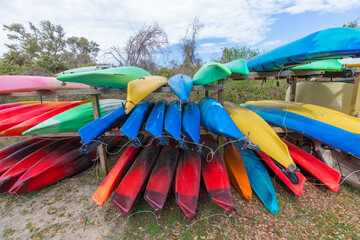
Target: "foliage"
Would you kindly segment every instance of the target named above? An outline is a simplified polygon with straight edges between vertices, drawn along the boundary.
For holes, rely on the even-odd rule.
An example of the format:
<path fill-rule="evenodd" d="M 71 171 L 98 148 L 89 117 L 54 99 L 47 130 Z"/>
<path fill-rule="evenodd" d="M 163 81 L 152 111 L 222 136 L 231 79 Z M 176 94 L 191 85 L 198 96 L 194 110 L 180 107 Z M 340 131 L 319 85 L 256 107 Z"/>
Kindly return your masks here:
<path fill-rule="evenodd" d="M 5 45 L 8 49 L 0 63 L 0 70 L 2 74 L 17 74 L 26 72 L 31 68 L 41 70 L 44 74 L 48 74 L 48 72 L 55 73 L 68 69 L 70 67 L 76 67 L 81 64 L 86 64 L 93 63 L 99 50 L 99 45 L 95 42 L 89 41 L 85 38 L 71 37 L 66 40 L 64 30 L 61 25 L 53 25 L 50 21 L 44 20 L 37 26 L 30 22 L 28 29 L 21 24 L 15 23 L 8 25 L 3 24 L 3 29 L 8 32 L 7 36 L 11 43 Z"/>
<path fill-rule="evenodd" d="M 258 49 L 252 49 L 249 47 L 245 46 L 239 47 L 240 46 L 236 46 L 230 48 L 226 47 L 222 49 L 222 55 L 220 61 L 222 63 L 226 63 L 235 60 L 240 59 L 244 59 L 246 60 L 251 58 L 261 53 L 262 52 Z"/>
<path fill-rule="evenodd" d="M 164 50 L 169 44 L 166 32 L 157 22 L 152 23 L 154 24 L 148 26 L 144 25 L 139 29 L 135 31 L 133 35 L 129 37 L 128 41 L 124 47 L 116 46 L 111 47 L 105 54 L 111 56 L 118 62 L 119 66 L 136 66 L 145 68 L 153 67 L 153 60 L 157 54 L 164 52 Z"/>
<path fill-rule="evenodd" d="M 343 24 L 343 27 L 348 27 L 353 28 L 360 29 L 360 22 L 359 24 L 360 18 L 358 18 L 352 21 L 347 24 Z"/>

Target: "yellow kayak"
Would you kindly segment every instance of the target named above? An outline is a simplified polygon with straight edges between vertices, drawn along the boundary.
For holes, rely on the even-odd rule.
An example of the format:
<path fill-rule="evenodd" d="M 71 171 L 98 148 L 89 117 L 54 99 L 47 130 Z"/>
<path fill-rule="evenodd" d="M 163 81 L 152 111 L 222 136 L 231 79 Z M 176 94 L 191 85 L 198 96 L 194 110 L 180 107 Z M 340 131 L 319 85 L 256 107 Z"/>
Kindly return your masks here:
<path fill-rule="evenodd" d="M 158 76 L 145 76 L 145 77 L 134 80 L 128 83 L 127 90 L 127 99 L 125 108 L 126 112 L 126 114 L 128 114 L 134 106 L 151 93 L 160 87 L 168 83 L 168 79 L 164 77 Z"/>
<path fill-rule="evenodd" d="M 271 100 L 265 101 L 251 101 L 246 103 L 250 104 L 259 105 L 278 109 L 283 110 L 301 115 L 310 118 L 323 122 L 348 131 L 353 133 L 360 134 L 360 119 L 346 114 L 338 111 L 323 107 L 311 104 L 302 103 L 296 102 L 290 102 Z"/>
<path fill-rule="evenodd" d="M 295 165 L 290 155 L 287 147 L 274 131 L 269 124 L 258 115 L 252 111 L 243 107 L 237 105 L 233 103 L 225 102 L 224 106 L 226 110 L 242 133 L 246 136 L 250 135 L 250 140 L 254 143 L 260 147 L 261 151 L 272 157 L 275 160 L 286 168 L 291 170 Z"/>

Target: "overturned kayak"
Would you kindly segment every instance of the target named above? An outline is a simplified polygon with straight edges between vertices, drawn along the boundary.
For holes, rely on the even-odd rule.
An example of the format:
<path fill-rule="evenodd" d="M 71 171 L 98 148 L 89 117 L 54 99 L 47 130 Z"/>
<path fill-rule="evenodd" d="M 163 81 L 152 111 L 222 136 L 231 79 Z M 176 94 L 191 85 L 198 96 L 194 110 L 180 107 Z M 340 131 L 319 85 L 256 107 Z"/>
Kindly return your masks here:
<path fill-rule="evenodd" d="M 245 75 L 249 75 L 250 73 L 245 60 L 243 59 L 239 59 L 226 63 L 224 63 L 225 66 L 229 68 L 229 70 L 233 73 Z"/>
<path fill-rule="evenodd" d="M 247 171 L 251 187 L 259 198 L 263 203 L 268 210 L 273 214 L 277 214 L 279 211 L 279 207 L 274 188 L 270 177 L 265 167 L 261 162 L 258 156 L 254 152 L 253 150 L 247 148 L 243 149 L 244 144 L 241 142 L 237 142 L 236 144 L 240 152 Z"/>
<path fill-rule="evenodd" d="M 84 126 L 94 120 L 93 110 L 92 107 L 92 103 L 89 102 L 76 107 L 72 108 L 53 117 L 39 124 L 24 132 L 23 131 L 23 135 L 32 134 L 44 134 L 51 133 L 72 132 L 76 132 L 80 128 Z M 111 99 L 100 100 L 100 112 L 102 116 L 122 106 L 124 102 L 123 100 Z"/>
<path fill-rule="evenodd" d="M 183 109 L 182 120 L 182 129 L 187 136 L 194 142 L 198 144 L 199 144 L 200 136 L 200 110 L 197 104 L 191 101 L 187 103 Z"/>
<path fill-rule="evenodd" d="M 166 106 L 166 102 L 164 101 L 160 101 L 155 104 L 150 113 L 146 123 L 145 130 L 154 136 L 160 138 L 162 137 L 164 121 L 165 112 Z"/>
<path fill-rule="evenodd" d="M 177 143 L 174 139 L 169 139 L 169 145 L 163 147 L 158 158 L 149 178 L 145 192 L 144 198 L 154 210 L 155 212 L 159 212 L 162 210 L 168 195 L 173 179 L 178 159 L 180 149 Z"/>
<path fill-rule="evenodd" d="M 177 75 L 170 77 L 168 82 L 169 86 L 173 91 L 179 98 L 183 103 L 186 103 L 187 101 L 193 86 L 193 80 L 189 76 L 182 74 L 177 74 Z"/>
<path fill-rule="evenodd" d="M 185 216 L 189 219 L 193 218 L 195 214 L 197 206 L 200 186 L 201 170 L 201 157 L 199 152 L 194 148 L 189 148 L 187 149 L 182 149 L 180 152 L 179 160 L 175 175 L 175 181 L 174 185 L 175 197 L 176 202 L 181 209 L 185 214 Z"/>
<path fill-rule="evenodd" d="M 147 96 L 151 93 L 153 92 L 160 87 L 168 83 L 168 79 L 165 78 L 160 76 L 147 76 L 135 80 L 130 82 L 128 85 L 127 90 L 127 96 L 125 108 L 126 114 L 128 114 L 136 104 L 137 104 Z"/>
<path fill-rule="evenodd" d="M 240 194 L 246 199 L 251 199 L 252 197 L 252 192 L 247 172 L 240 153 L 238 149 L 235 144 L 231 142 L 227 142 L 225 146 L 224 147 L 224 160 L 229 176 L 231 183 Z"/>
<path fill-rule="evenodd" d="M 14 108 L 12 107 L 17 107 L 25 105 L 39 104 L 41 102 L 37 101 L 27 101 L 23 102 L 19 102 L 11 103 L 1 104 L 0 107 L 0 111 L 7 109 Z"/>
<path fill-rule="evenodd" d="M 122 216 L 126 216 L 135 202 L 144 186 L 157 159 L 162 147 L 161 146 L 158 139 L 154 139 L 149 145 L 145 147 L 130 168 L 120 183 L 112 200 L 113 205 L 115 206 L 117 210 Z"/>
<path fill-rule="evenodd" d="M 233 200 L 232 195 L 230 189 L 231 188 L 229 178 L 224 161 L 220 152 L 216 151 L 213 155 L 207 153 L 211 152 L 205 147 L 204 153 L 202 157 L 202 174 L 205 185 L 211 201 L 218 205 L 222 208 L 231 213 L 233 209 Z M 211 135 L 207 135 L 201 138 L 208 147 L 215 151 L 218 147 Z"/>
<path fill-rule="evenodd" d="M 207 128 L 215 134 L 224 136 L 237 139 L 246 139 L 229 115 L 222 105 L 216 100 L 212 98 L 206 98 L 208 97 L 202 99 L 197 103 L 200 109 L 201 123 L 203 126 Z"/>
<path fill-rule="evenodd" d="M 23 148 L 27 147 L 27 146 L 39 141 L 43 140 L 39 138 L 30 138 L 17 142 L 1 149 L 0 150 L 0 163 L 2 159 L 10 155 Z"/>
<path fill-rule="evenodd" d="M 182 118 L 181 107 L 180 103 L 177 101 L 172 101 L 168 106 L 166 110 L 164 122 L 164 128 L 167 133 L 178 140 L 179 142 L 181 139 L 181 122 Z"/>
<path fill-rule="evenodd" d="M 231 75 L 231 72 L 228 67 L 223 64 L 216 62 L 208 62 L 202 66 L 195 74 L 193 78 L 194 85 L 206 85 L 222 79 Z"/>

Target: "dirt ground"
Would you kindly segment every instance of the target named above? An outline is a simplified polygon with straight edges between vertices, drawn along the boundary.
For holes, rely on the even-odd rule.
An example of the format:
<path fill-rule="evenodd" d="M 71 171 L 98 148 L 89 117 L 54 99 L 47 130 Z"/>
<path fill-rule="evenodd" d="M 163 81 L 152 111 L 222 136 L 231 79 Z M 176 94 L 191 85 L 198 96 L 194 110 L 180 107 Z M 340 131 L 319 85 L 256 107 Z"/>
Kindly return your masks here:
<path fill-rule="evenodd" d="M 170 196 L 160 216 L 155 216 L 147 203 L 143 200 L 142 195 L 130 214 L 135 214 L 126 218 L 119 216 L 114 206 L 109 202 L 102 207 L 97 207 L 91 199 L 92 195 L 103 179 L 97 176 L 95 166 L 78 175 L 41 190 L 19 196 L 11 196 L 5 193 L 0 194 L 0 239 L 7 239 L 335 239 L 360 239 L 360 191 L 348 185 L 342 185 L 339 193 L 334 193 L 322 186 L 313 177 L 308 177 L 304 189 L 304 194 L 301 198 L 294 195 L 274 178 L 273 180 L 281 211 L 276 215 L 271 215 L 255 195 L 252 200 L 245 200 L 232 188 L 235 210 L 232 215 L 225 214 L 221 208 L 211 202 L 203 186 L 200 192 L 197 214 L 193 220 L 187 220 L 175 202 L 174 195 Z M 119 154 L 112 157 L 110 161 L 113 165 Z"/>

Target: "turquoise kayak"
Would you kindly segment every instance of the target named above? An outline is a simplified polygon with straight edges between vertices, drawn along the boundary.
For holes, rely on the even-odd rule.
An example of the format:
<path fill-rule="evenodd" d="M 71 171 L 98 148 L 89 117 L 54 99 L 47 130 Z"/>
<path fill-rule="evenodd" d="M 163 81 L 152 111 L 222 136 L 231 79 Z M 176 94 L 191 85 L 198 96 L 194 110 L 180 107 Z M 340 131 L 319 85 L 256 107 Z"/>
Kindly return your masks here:
<path fill-rule="evenodd" d="M 193 78 L 194 84 L 197 85 L 206 85 L 222 79 L 227 77 L 232 74 L 228 67 L 223 64 L 216 62 L 207 62 L 209 63 L 204 64 L 195 74 Z"/>
<path fill-rule="evenodd" d="M 179 98 L 183 103 L 186 103 L 187 101 L 193 86 L 193 80 L 189 76 L 182 74 L 178 74 L 174 76 L 170 78 L 169 77 L 168 85 Z"/>
<path fill-rule="evenodd" d="M 250 71 L 260 72 L 267 71 L 277 71 L 287 67 L 291 67 L 319 60 L 347 57 L 360 57 L 360 29 L 341 27 L 337 27 L 335 28 L 331 28 L 319 31 L 268 52 L 255 56 L 247 61 L 247 65 Z"/>
<path fill-rule="evenodd" d="M 251 187 L 259 198 L 263 203 L 268 210 L 273 214 L 277 214 L 279 211 L 279 207 L 275 191 L 270 177 L 265 167 L 253 150 L 246 148 L 242 150 L 244 143 L 238 141 L 236 144 L 239 150 L 245 166 L 247 172 Z"/>
<path fill-rule="evenodd" d="M 249 75 L 250 73 L 245 60 L 243 59 L 238 59 L 224 64 L 225 66 L 229 68 L 229 70 L 233 73 L 245 75 Z"/>

